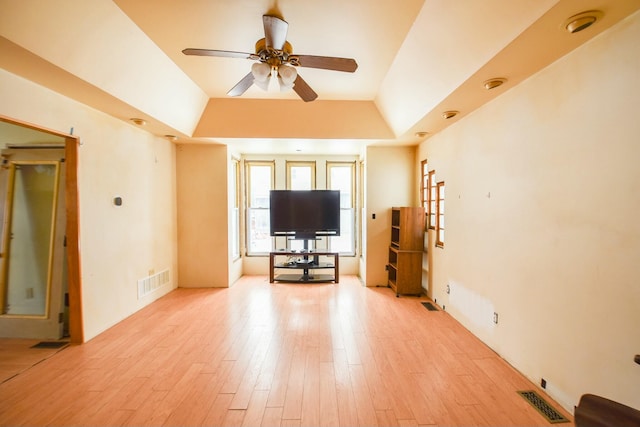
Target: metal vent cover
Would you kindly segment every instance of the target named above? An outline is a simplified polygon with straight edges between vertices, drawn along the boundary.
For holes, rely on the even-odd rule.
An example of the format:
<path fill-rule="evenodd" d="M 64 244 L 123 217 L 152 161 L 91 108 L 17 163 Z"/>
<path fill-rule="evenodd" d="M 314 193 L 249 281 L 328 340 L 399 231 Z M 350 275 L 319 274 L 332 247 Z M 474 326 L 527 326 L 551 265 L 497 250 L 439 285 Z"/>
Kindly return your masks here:
<path fill-rule="evenodd" d="M 570 421 L 560 413 L 554 409 L 551 405 L 536 392 L 532 390 L 528 390 L 526 391 L 518 391 L 517 393 L 519 394 L 526 400 L 543 416 L 551 423 L 563 423 Z"/>
<path fill-rule="evenodd" d="M 432 311 L 439 311 L 437 307 L 435 306 L 430 302 L 423 302 L 421 303 L 427 310 Z"/>

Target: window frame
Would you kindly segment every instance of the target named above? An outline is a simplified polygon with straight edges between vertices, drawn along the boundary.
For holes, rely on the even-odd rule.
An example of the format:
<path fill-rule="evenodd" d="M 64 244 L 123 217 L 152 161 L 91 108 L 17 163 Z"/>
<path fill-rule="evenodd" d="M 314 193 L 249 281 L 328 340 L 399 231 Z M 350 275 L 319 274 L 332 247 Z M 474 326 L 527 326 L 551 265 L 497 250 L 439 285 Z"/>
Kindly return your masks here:
<path fill-rule="evenodd" d="M 436 226 L 437 198 L 437 186 L 435 174 L 435 170 L 429 170 L 428 173 L 428 206 L 427 225 L 428 229 L 436 230 Z"/>
<path fill-rule="evenodd" d="M 232 241 L 231 252 L 232 256 L 232 260 L 236 260 L 240 258 L 242 253 L 241 242 L 241 225 L 240 210 L 241 196 L 240 198 L 241 190 L 241 184 L 240 180 L 241 174 L 241 164 L 240 159 L 232 158 L 232 190 L 234 191 L 231 209 L 231 216 L 235 222 L 234 226 L 232 228 L 232 233 L 231 237 Z"/>
<path fill-rule="evenodd" d="M 292 190 L 292 185 L 293 181 L 291 175 L 292 168 L 297 167 L 310 167 L 310 182 L 311 188 L 300 188 L 299 190 L 316 190 L 316 161 L 287 160 L 285 161 L 286 175 L 286 190 Z M 288 250 L 303 250 L 305 241 L 292 239 L 284 236 L 285 244 Z M 312 240 L 307 242 L 308 246 L 308 249 L 316 249 L 316 240 Z M 276 240 L 276 247 L 278 243 Z M 279 237 L 275 238 L 279 240 Z"/>
<path fill-rule="evenodd" d="M 253 160 L 245 160 L 245 231 L 245 250 L 246 256 L 262 256 L 267 255 L 273 250 L 274 240 L 271 236 L 271 247 L 269 251 L 265 252 L 261 252 L 257 251 L 253 252 L 250 240 L 251 236 L 251 228 L 250 224 L 251 218 L 251 213 L 253 210 L 260 211 L 265 211 L 269 212 L 271 208 L 252 207 L 251 204 L 252 199 L 251 190 L 251 166 L 266 166 L 270 167 L 271 174 L 270 190 L 274 189 L 275 183 L 275 161 Z"/>
<path fill-rule="evenodd" d="M 444 217 L 445 211 L 444 207 L 445 199 L 445 181 L 441 181 L 436 183 L 436 192 L 437 196 L 436 211 L 436 223 L 435 227 L 436 233 L 435 246 L 442 248 L 444 247 L 444 229 L 445 231 L 444 222 Z"/>
<path fill-rule="evenodd" d="M 317 178 L 316 169 L 316 161 L 292 161 L 286 160 L 286 189 L 291 190 L 292 179 L 291 178 L 291 169 L 294 167 L 309 167 L 311 170 L 311 186 L 310 190 L 316 190 L 316 176 Z"/>
<path fill-rule="evenodd" d="M 329 190 L 333 189 L 331 181 L 331 169 L 334 167 L 349 167 L 351 170 L 351 187 L 350 208 L 342 208 L 342 198 L 340 209 L 342 217 L 342 211 L 350 211 L 352 219 L 351 224 L 351 232 L 352 236 L 351 243 L 351 250 L 347 252 L 338 252 L 343 256 L 356 256 L 356 246 L 357 234 L 356 225 L 357 221 L 356 198 L 357 197 L 356 190 L 356 161 L 326 161 L 326 186 Z M 331 245 L 332 239 L 340 237 L 329 237 L 328 242 L 328 249 L 332 250 Z"/>
<path fill-rule="evenodd" d="M 428 164 L 427 159 L 421 160 L 421 172 L 420 193 L 420 197 L 421 205 L 424 209 L 425 215 L 425 229 L 428 229 L 429 211 L 429 193 L 428 195 L 429 187 L 429 183 Z"/>

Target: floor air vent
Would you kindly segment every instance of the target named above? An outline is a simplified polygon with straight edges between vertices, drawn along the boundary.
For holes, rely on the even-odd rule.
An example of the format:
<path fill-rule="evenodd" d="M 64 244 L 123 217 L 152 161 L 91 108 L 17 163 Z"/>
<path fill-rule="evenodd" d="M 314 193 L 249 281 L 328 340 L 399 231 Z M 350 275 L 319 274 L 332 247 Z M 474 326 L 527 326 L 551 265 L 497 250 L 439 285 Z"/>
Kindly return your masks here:
<path fill-rule="evenodd" d="M 170 283 L 170 277 L 169 270 L 165 270 L 149 276 L 138 280 L 138 299 L 139 299 L 153 292 L 166 285 Z"/>
<path fill-rule="evenodd" d="M 543 416 L 551 423 L 562 423 L 569 422 L 569 420 L 557 411 L 550 405 L 537 393 L 534 391 L 530 390 L 528 391 L 518 391 L 518 393 L 524 398 Z"/>
<path fill-rule="evenodd" d="M 56 349 L 61 348 L 66 346 L 70 343 L 66 341 L 42 341 L 30 347 L 33 348 L 52 349 Z"/>
<path fill-rule="evenodd" d="M 438 308 L 431 303 L 429 302 L 422 302 L 422 304 L 427 310 L 432 311 L 439 311 Z"/>

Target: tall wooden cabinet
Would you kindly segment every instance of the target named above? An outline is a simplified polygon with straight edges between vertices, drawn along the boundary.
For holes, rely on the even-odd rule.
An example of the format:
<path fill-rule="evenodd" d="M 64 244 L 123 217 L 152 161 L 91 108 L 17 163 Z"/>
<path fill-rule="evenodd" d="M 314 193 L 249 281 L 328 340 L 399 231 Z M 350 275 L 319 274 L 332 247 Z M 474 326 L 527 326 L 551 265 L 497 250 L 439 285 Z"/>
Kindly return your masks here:
<path fill-rule="evenodd" d="M 425 216 L 424 207 L 393 207 L 391 213 L 391 243 L 389 247 L 388 268 L 388 284 L 398 296 L 402 294 L 418 295 L 422 294 L 422 264 L 424 237 Z"/>

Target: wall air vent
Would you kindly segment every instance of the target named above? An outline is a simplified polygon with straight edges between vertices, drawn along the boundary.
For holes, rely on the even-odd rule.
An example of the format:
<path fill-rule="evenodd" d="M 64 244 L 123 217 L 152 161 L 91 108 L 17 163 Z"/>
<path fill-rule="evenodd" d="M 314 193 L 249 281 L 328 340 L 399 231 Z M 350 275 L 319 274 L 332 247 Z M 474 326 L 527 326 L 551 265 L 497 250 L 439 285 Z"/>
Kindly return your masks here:
<path fill-rule="evenodd" d="M 148 295 L 166 285 L 170 283 L 170 277 L 169 270 L 165 270 L 149 276 L 138 280 L 137 285 L 138 295 L 138 299 L 140 299 L 147 295 Z"/>

